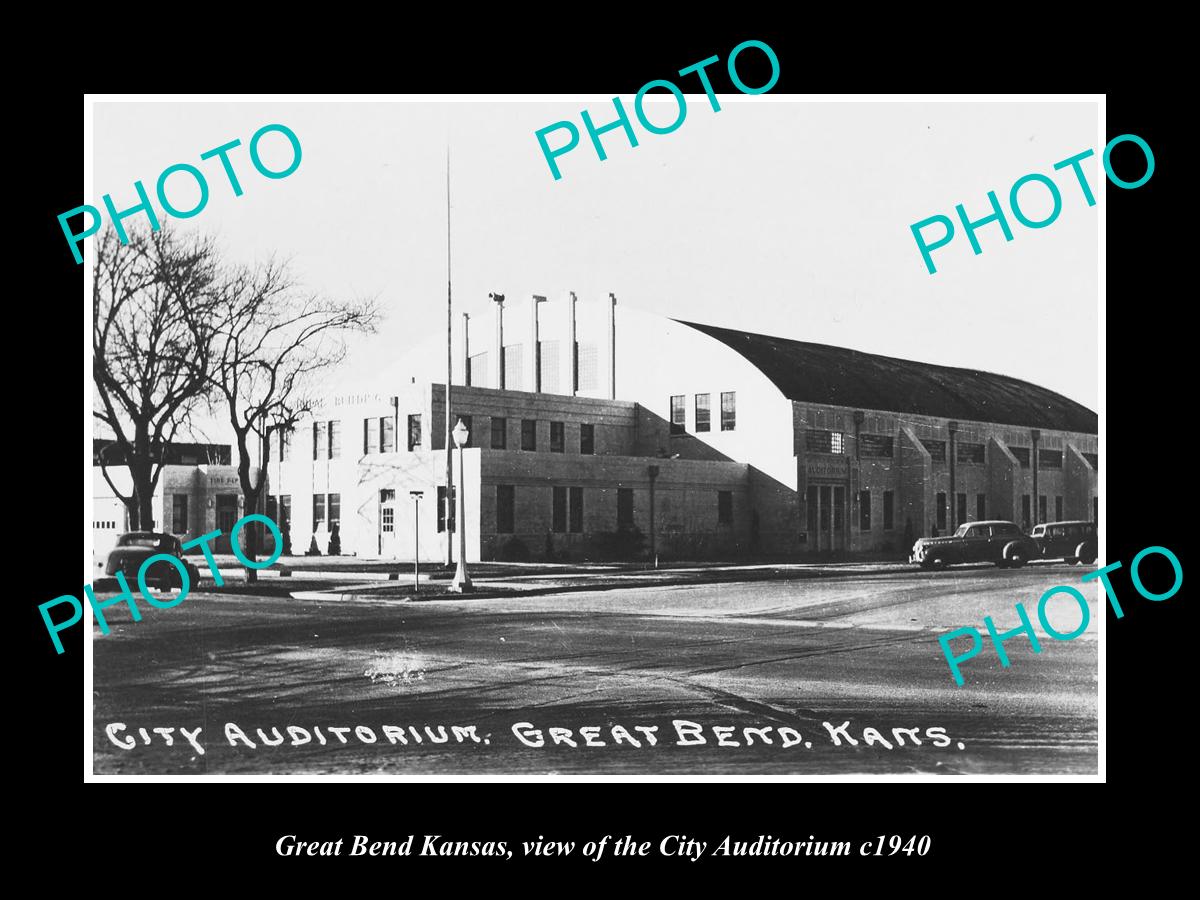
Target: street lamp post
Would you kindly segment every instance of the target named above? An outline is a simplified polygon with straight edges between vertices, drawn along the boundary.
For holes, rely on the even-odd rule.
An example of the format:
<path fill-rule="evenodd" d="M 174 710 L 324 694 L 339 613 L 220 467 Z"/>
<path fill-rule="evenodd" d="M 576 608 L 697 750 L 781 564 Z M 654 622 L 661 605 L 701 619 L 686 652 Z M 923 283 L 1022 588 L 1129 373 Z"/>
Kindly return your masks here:
<path fill-rule="evenodd" d="M 472 584 L 466 568 L 465 558 L 466 552 L 465 524 L 465 475 L 463 449 L 469 438 L 469 432 L 460 418 L 452 433 L 459 452 L 459 478 L 457 487 L 459 498 L 458 532 L 460 545 L 456 572 L 450 588 L 451 592 L 462 593 L 472 591 Z"/>
<path fill-rule="evenodd" d="M 657 465 L 649 465 L 648 472 L 650 483 L 649 495 L 650 517 L 650 547 L 654 568 L 658 569 L 658 558 L 656 538 L 655 509 L 655 489 L 656 479 L 660 472 L 660 467 Z"/>
<path fill-rule="evenodd" d="M 414 591 L 419 590 L 419 503 L 423 496 L 423 491 L 419 490 L 411 490 L 410 495 L 414 502 Z"/>

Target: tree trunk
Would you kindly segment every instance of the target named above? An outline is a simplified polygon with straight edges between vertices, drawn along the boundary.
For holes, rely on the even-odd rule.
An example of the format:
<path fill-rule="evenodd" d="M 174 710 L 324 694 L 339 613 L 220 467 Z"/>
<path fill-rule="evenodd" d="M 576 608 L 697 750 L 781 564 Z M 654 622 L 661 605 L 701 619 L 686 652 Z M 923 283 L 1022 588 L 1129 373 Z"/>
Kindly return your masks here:
<path fill-rule="evenodd" d="M 132 493 L 136 507 L 136 522 L 131 522 L 131 530 L 149 531 L 154 529 L 152 469 L 153 464 L 150 458 L 150 443 L 148 422 L 135 422 L 134 453 L 128 464 L 133 487 Z"/>
<path fill-rule="evenodd" d="M 243 516 L 257 513 L 263 477 L 261 471 L 257 485 L 252 484 L 250 477 L 250 457 L 247 444 L 247 435 L 244 431 L 237 434 L 238 450 L 238 474 L 244 500 Z M 244 538 L 244 556 L 251 561 L 257 562 L 260 545 L 259 535 L 263 526 L 256 521 L 244 526 L 240 533 Z M 246 566 L 247 584 L 257 583 L 257 570 Z"/>

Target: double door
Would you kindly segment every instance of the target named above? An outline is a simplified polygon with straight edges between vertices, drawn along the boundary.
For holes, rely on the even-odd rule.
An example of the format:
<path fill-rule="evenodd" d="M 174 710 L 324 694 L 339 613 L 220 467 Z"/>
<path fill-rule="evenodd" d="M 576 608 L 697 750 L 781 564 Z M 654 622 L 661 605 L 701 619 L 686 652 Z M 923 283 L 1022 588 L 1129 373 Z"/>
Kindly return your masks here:
<path fill-rule="evenodd" d="M 839 551 L 847 548 L 846 525 L 846 512 L 847 488 L 844 483 L 818 483 L 809 485 L 807 491 L 808 525 L 810 548 L 815 551 Z"/>

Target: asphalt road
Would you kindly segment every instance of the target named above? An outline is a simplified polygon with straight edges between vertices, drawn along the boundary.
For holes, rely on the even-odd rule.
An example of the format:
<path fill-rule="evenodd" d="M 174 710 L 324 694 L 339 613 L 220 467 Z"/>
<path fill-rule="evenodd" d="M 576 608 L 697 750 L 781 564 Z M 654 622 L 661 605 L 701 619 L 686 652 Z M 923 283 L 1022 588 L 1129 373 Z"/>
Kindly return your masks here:
<path fill-rule="evenodd" d="M 1052 585 L 1079 585 L 1080 567 L 1045 565 L 1010 571 L 987 567 L 835 579 L 645 588 L 494 600 L 320 601 L 194 593 L 172 610 L 145 608 L 142 622 L 133 623 L 123 607 L 110 607 L 111 635 L 94 628 L 94 762 L 101 774 L 193 773 L 662 774 L 1020 774 L 1095 773 L 1097 765 L 1097 611 L 1094 588 L 1086 589 L 1092 622 L 1075 641 L 1052 640 L 1037 623 L 1037 599 Z M 963 665 L 966 685 L 956 687 L 936 637 L 992 615 L 1001 632 L 1019 624 L 1013 604 L 1020 599 L 1030 612 L 1042 645 L 1037 655 L 1023 636 L 1007 642 L 1011 666 L 1003 669 L 985 636 L 983 653 Z M 1070 633 L 1081 620 L 1077 604 L 1062 596 L 1050 604 L 1052 626 Z"/>

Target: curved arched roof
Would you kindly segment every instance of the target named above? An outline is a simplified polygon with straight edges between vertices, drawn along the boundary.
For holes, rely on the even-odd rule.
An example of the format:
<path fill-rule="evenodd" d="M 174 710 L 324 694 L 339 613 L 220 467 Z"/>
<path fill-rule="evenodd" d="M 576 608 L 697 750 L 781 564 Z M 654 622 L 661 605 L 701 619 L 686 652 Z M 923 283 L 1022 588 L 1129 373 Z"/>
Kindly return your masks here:
<path fill-rule="evenodd" d="M 947 367 L 894 358 L 837 347 L 744 332 L 679 320 L 674 320 L 715 338 L 738 352 L 770 379 L 789 400 L 954 419 L 1095 434 L 1099 430 L 1097 413 L 1051 390 L 1014 378 L 975 370 Z"/>

